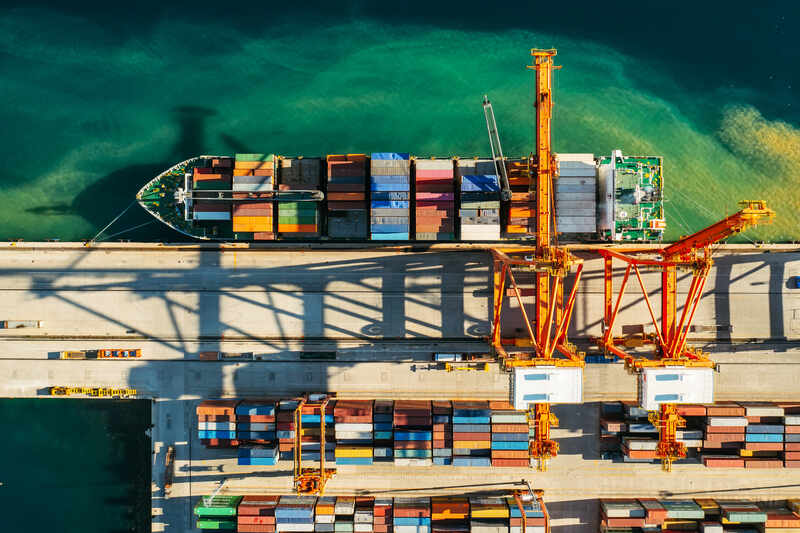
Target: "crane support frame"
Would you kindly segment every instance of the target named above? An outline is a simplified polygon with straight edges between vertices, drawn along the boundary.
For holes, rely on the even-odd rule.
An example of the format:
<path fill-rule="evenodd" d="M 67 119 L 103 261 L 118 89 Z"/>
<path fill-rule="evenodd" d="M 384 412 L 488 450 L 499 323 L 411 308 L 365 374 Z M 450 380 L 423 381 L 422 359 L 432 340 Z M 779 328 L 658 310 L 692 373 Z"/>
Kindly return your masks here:
<path fill-rule="evenodd" d="M 299 399 L 299 403 L 294 412 L 294 449 L 293 453 L 294 473 L 294 486 L 298 495 L 323 495 L 327 481 L 335 475 L 337 469 L 325 469 L 325 433 L 326 429 L 325 412 L 330 399 L 327 395 L 323 400 L 310 402 L 307 395 Z M 309 407 L 313 409 L 319 409 L 320 415 L 320 468 L 303 468 L 302 463 L 302 412 L 304 407 Z"/>

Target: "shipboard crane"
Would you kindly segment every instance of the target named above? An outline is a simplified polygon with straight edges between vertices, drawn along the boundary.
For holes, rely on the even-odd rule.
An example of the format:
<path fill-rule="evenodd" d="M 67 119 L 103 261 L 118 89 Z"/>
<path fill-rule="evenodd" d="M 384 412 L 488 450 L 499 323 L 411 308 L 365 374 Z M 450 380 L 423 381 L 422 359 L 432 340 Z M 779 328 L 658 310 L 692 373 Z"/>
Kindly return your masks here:
<path fill-rule="evenodd" d="M 559 445 L 550 438 L 550 427 L 557 427 L 558 420 L 550 410 L 550 403 L 579 403 L 582 399 L 582 382 L 583 356 L 566 338 L 583 266 L 582 261 L 568 251 L 553 244 L 555 231 L 552 227 L 554 170 L 556 166 L 551 144 L 552 90 L 552 70 L 559 68 L 552 63 L 557 50 L 532 49 L 533 64 L 527 67 L 535 70 L 536 150 L 529 158 L 527 165 L 512 167 L 513 172 L 527 174 L 529 190 L 536 200 L 536 227 L 535 246 L 491 251 L 494 277 L 492 334 L 489 340 L 493 351 L 505 368 L 514 372 L 515 409 L 529 409 L 528 419 L 534 434 L 529 450 L 531 457 L 538 459 L 539 469 L 546 470 L 549 459 L 557 455 Z M 502 339 L 502 313 L 505 296 L 516 298 L 527 338 Z M 533 318 L 529 317 L 513 272 L 532 271 L 535 279 Z M 573 268 L 577 267 L 574 281 L 565 305 L 564 298 L 564 281 Z M 493 134 L 489 124 L 490 140 Z"/>
<path fill-rule="evenodd" d="M 687 346 L 687 337 L 708 276 L 713 263 L 711 245 L 758 224 L 771 222 L 776 213 L 763 200 L 739 202 L 740 211 L 706 228 L 658 250 L 659 258 L 647 258 L 619 253 L 609 249 L 597 250 L 604 259 L 604 334 L 597 342 L 604 352 L 623 359 L 628 370 L 639 375 L 640 404 L 651 412 L 648 419 L 659 431 L 657 456 L 662 459 L 663 470 L 670 471 L 673 460 L 686 457 L 686 447 L 677 440 L 677 430 L 685 425 L 685 420 L 678 414 L 677 403 L 705 403 L 713 400 L 711 372 L 716 365 L 701 350 Z M 627 352 L 621 348 L 626 342 L 626 337 L 613 337 L 613 329 L 631 271 L 635 274 L 649 312 L 655 333 L 642 336 L 641 343 L 654 344 L 654 359 Z M 658 323 L 640 272 L 640 266 L 658 269 L 661 273 L 661 328 Z M 677 268 L 692 272 L 692 279 L 679 321 L 677 315 Z M 616 301 L 612 302 L 613 259 L 619 259 L 627 265 Z M 700 382 L 704 379 L 708 384 L 706 401 L 696 401 L 696 397 L 683 399 L 680 391 L 703 390 Z M 673 371 L 679 368 L 695 371 L 679 373 Z"/>
<path fill-rule="evenodd" d="M 327 481 L 335 475 L 336 469 L 325 469 L 326 451 L 325 447 L 326 441 L 326 434 L 325 411 L 330 399 L 327 395 L 318 401 L 310 401 L 308 395 L 304 395 L 299 401 L 294 413 L 294 449 L 293 453 L 294 471 L 294 486 L 298 495 L 323 495 Z M 313 410 L 319 410 L 320 416 L 320 468 L 302 468 L 302 416 L 304 407 Z"/>
<path fill-rule="evenodd" d="M 486 120 L 490 146 L 494 165 L 501 182 L 501 199 L 508 202 L 512 197 L 505 160 L 503 154 L 498 131 L 492 106 L 488 98 L 488 95 L 484 95 L 483 102 L 484 115 Z"/>

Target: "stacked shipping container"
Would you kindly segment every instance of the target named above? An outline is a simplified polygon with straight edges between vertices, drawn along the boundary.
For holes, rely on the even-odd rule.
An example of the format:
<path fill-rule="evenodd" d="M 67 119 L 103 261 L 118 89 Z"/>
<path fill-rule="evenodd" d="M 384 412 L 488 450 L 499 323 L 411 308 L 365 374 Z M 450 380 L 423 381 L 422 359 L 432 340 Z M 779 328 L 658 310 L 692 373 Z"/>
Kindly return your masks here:
<path fill-rule="evenodd" d="M 432 401 L 433 423 L 433 463 L 437 465 L 451 465 L 453 452 L 452 415 L 452 403 L 449 401 Z"/>
<path fill-rule="evenodd" d="M 278 445 L 276 439 L 276 412 L 274 402 L 257 400 L 253 401 L 244 400 L 235 407 L 236 418 L 237 440 L 246 445 L 239 448 L 239 465 L 249 465 L 272 466 L 277 465 L 278 455 Z"/>
<path fill-rule="evenodd" d="M 238 402 L 237 400 L 208 400 L 201 402 L 195 410 L 198 417 L 198 437 L 206 447 L 227 447 L 238 446 L 239 442 L 236 438 L 236 427 L 235 408 Z"/>
<path fill-rule="evenodd" d="M 320 532 L 329 533 L 334 531 L 336 497 L 327 496 L 318 498 L 315 509 L 316 513 L 315 518 L 314 532 Z"/>
<path fill-rule="evenodd" d="M 287 238 L 315 238 L 319 236 L 318 203 L 313 201 L 283 201 L 278 204 L 278 231 L 281 236 Z M 279 190 L 283 191 L 300 190 L 319 190 L 320 184 L 321 158 L 280 158 Z"/>
<path fill-rule="evenodd" d="M 767 468 L 795 467 L 796 452 L 800 450 L 800 438 L 794 436 L 796 430 L 789 422 L 800 422 L 792 413 L 800 411 L 800 404 L 722 402 L 712 405 L 680 405 L 677 412 L 686 419 L 686 427 L 678 432 L 678 438 L 688 449 L 688 460 L 701 460 L 704 465 L 710 467 Z M 651 462 L 657 460 L 656 453 L 658 442 L 658 431 L 646 421 L 647 411 L 633 404 L 623 403 L 604 404 L 600 421 L 601 437 L 606 442 L 609 449 L 622 449 L 625 462 Z"/>
<path fill-rule="evenodd" d="M 369 400 L 336 400 L 334 410 L 336 447 L 335 452 L 336 465 L 371 465 L 373 461 L 373 402 Z"/>
<path fill-rule="evenodd" d="M 492 441 L 491 458 L 491 466 L 524 467 L 529 465 L 529 428 L 526 413 L 513 410 L 513 406 L 508 402 L 492 401 L 489 406 L 491 410 L 491 437 Z"/>
<path fill-rule="evenodd" d="M 393 533 L 393 500 L 390 498 L 386 498 L 382 499 L 376 499 L 374 503 L 373 528 L 374 533 Z"/>
<path fill-rule="evenodd" d="M 784 409 L 785 439 L 784 466 L 791 468 L 800 468 L 800 404 L 781 404 Z"/>
<path fill-rule="evenodd" d="M 316 501 L 316 496 L 281 496 L 278 504 L 275 509 L 276 533 L 288 532 L 314 532 L 314 513 Z"/>
<path fill-rule="evenodd" d="M 467 498 L 463 497 L 435 497 L 431 499 L 431 533 L 469 533 L 469 503 Z"/>
<path fill-rule="evenodd" d="M 594 233 L 596 229 L 596 217 L 597 171 L 593 154 L 558 154 L 558 179 L 554 180 L 556 213 L 556 228 L 559 233 Z"/>
<path fill-rule="evenodd" d="M 328 211 L 327 230 L 328 236 L 332 238 L 363 239 L 367 238 L 367 215 L 368 209 L 366 185 L 366 164 L 367 158 L 365 154 L 349 154 L 345 155 L 327 155 L 327 207 Z"/>
<path fill-rule="evenodd" d="M 294 416 L 294 412 L 299 403 L 295 400 L 282 400 L 277 404 L 276 422 L 276 436 L 278 437 L 279 449 L 279 458 L 283 460 L 292 460 L 293 456 L 295 431 Z"/>
<path fill-rule="evenodd" d="M 524 160 L 508 160 L 506 164 L 512 196 L 508 208 L 506 223 L 506 232 L 509 238 L 517 238 L 531 236 L 536 233 L 536 211 L 535 193 L 531 193 L 531 178 L 528 168 L 528 162 Z"/>
<path fill-rule="evenodd" d="M 354 529 L 355 497 L 340 497 L 336 497 L 334 531 L 337 533 L 353 533 Z"/>
<path fill-rule="evenodd" d="M 703 533 L 721 533 L 729 531 L 759 531 L 767 533 L 772 532 L 800 531 L 800 517 L 797 513 L 798 509 L 797 501 L 791 500 L 784 502 L 761 502 L 755 503 L 743 500 L 716 500 L 707 498 L 690 500 L 660 500 L 649 498 L 639 499 L 600 499 L 600 532 L 617 531 L 624 533 L 644 530 L 671 531 L 697 531 Z"/>
<path fill-rule="evenodd" d="M 500 239 L 500 187 L 493 160 L 459 160 L 457 165 L 460 181 L 460 208 L 459 212 L 461 235 L 461 240 L 491 241 Z"/>
<path fill-rule="evenodd" d="M 237 530 L 237 509 L 242 498 L 241 496 L 228 496 L 218 495 L 216 496 L 206 496 L 200 499 L 194 508 L 194 513 L 197 517 L 196 528 L 203 530 Z"/>
<path fill-rule="evenodd" d="M 492 447 L 490 423 L 491 413 L 488 402 L 484 401 L 469 402 L 453 401 L 453 458 L 452 465 L 457 466 L 491 466 L 490 456 Z"/>
<path fill-rule="evenodd" d="M 373 410 L 373 423 L 374 437 L 373 460 L 377 462 L 392 462 L 394 457 L 393 454 L 393 401 L 389 400 L 375 400 Z"/>
<path fill-rule="evenodd" d="M 396 465 L 411 466 L 429 466 L 433 464 L 432 458 L 433 420 L 431 402 L 418 400 L 396 400 L 394 404 L 394 461 Z"/>
<path fill-rule="evenodd" d="M 237 531 L 243 533 L 276 533 L 276 523 L 275 510 L 279 500 L 279 496 L 244 496 L 238 506 L 237 521 Z"/>
<path fill-rule="evenodd" d="M 371 177 L 370 181 L 371 199 L 371 219 L 370 228 L 372 240 L 408 240 L 410 224 L 410 159 L 408 153 L 371 153 Z"/>
<path fill-rule="evenodd" d="M 416 240 L 429 240 L 446 241 L 455 240 L 455 222 L 454 218 L 455 202 L 454 177 L 453 161 L 449 159 L 416 159 L 414 163 L 415 171 L 415 218 Z"/>
<path fill-rule="evenodd" d="M 413 498 L 394 498 L 393 511 L 393 529 L 395 533 L 430 533 L 431 521 L 431 502 L 430 498 L 424 497 L 417 497 Z"/>

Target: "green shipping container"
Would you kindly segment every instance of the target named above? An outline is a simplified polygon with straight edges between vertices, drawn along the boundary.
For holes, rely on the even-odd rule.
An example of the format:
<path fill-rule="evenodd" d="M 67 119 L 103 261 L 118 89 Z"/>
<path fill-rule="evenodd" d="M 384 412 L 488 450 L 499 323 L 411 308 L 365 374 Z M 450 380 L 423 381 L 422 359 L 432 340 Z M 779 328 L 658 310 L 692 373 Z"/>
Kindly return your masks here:
<path fill-rule="evenodd" d="M 724 517 L 731 522 L 748 523 L 764 523 L 767 521 L 767 517 L 766 513 L 758 512 L 750 512 L 742 511 L 740 512 L 732 511 L 730 512 L 725 512 Z"/>
<path fill-rule="evenodd" d="M 274 161 L 274 154 L 235 154 L 235 159 L 241 161 Z"/>
<path fill-rule="evenodd" d="M 218 496 L 211 498 L 207 498 L 201 497 L 194 509 L 195 516 L 204 517 L 236 516 L 237 512 L 237 508 L 243 496 Z"/>
<path fill-rule="evenodd" d="M 279 216 L 279 224 L 317 224 L 317 219 L 315 215 L 289 215 L 283 216 Z"/>
<path fill-rule="evenodd" d="M 197 520 L 197 528 L 205 530 L 224 530 L 235 531 L 237 528 L 237 520 L 224 520 L 202 519 Z"/>
<path fill-rule="evenodd" d="M 194 183 L 193 188 L 195 190 L 231 190 L 231 182 L 226 180 L 207 180 L 203 181 L 199 181 Z"/>

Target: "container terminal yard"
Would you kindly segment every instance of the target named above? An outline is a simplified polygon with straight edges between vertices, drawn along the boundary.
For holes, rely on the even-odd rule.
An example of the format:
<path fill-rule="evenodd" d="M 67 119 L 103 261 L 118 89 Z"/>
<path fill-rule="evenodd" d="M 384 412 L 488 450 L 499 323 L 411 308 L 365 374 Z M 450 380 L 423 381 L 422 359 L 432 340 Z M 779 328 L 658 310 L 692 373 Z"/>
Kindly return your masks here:
<path fill-rule="evenodd" d="M 421 177 L 461 179 L 461 192 L 484 194 L 486 182 L 497 200 L 460 195 L 462 221 L 451 221 L 456 196 L 418 198 L 413 216 L 409 200 L 380 197 L 369 209 L 403 209 L 406 214 L 371 214 L 369 240 L 363 218 L 364 238 L 331 239 L 331 219 L 367 216 L 333 211 L 367 211 L 365 191 L 356 191 L 363 206 L 327 203 L 325 224 L 295 205 L 293 220 L 272 220 L 272 213 L 236 214 L 245 201 L 277 205 L 320 202 L 332 189 L 272 188 L 272 173 L 234 174 L 232 190 L 190 190 L 197 182 L 226 180 L 205 169 L 229 164 L 216 157 L 182 172 L 185 189 L 168 191 L 183 207 L 163 209 L 159 186 L 149 182 L 144 207 L 180 231 L 205 240 L 225 240 L 229 220 L 252 228 L 221 243 L 4 243 L 0 249 L 0 394 L 5 397 L 41 397 L 43 401 L 69 401 L 69 397 L 132 397 L 152 401 L 152 531 L 234 530 L 428 533 L 438 531 L 510 533 L 621 531 L 800 531 L 800 362 L 800 252 L 795 245 L 720 243 L 776 216 L 762 200 L 746 200 L 733 215 L 676 242 L 661 244 L 661 160 L 657 157 L 658 194 L 633 184 L 632 197 L 621 191 L 602 158 L 561 167 L 550 148 L 551 78 L 555 51 L 532 50 L 536 80 L 536 149 L 521 167 L 503 158 L 493 114 L 486 114 L 495 172 L 463 174 L 433 164 L 389 163 Z M 606 195 L 589 202 L 598 222 L 587 228 L 583 216 L 563 215 L 571 190 L 557 194 L 561 170 L 594 164 Z M 558 219 L 589 237 L 558 244 Z M 404 180 L 378 178 L 372 192 L 395 193 Z M 622 224 L 635 206 L 648 231 Z M 259 198 L 236 198 L 236 176 L 252 176 L 240 182 Z M 301 234 L 282 238 L 279 226 L 320 237 L 300 244 Z M 257 158 L 264 171 L 280 157 Z"/>

